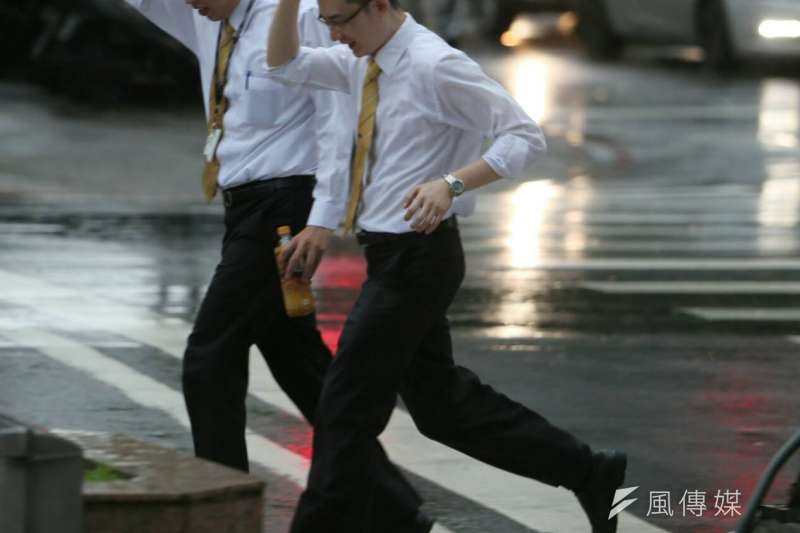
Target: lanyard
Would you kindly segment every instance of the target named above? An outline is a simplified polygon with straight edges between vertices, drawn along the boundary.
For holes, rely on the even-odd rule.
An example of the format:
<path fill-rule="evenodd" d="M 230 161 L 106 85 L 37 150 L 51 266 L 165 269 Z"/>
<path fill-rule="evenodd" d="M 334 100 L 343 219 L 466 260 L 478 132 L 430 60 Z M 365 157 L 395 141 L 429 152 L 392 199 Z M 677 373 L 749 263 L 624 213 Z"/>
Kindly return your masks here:
<path fill-rule="evenodd" d="M 213 74 L 213 82 L 215 86 L 215 96 L 214 109 L 221 109 L 221 105 L 224 98 L 224 89 L 227 82 L 229 68 L 231 63 L 230 58 L 232 57 L 239 39 L 246 27 L 249 15 L 256 0 L 250 0 L 242 20 L 238 29 L 234 32 L 233 39 L 233 43 L 228 60 L 225 66 L 225 70 L 221 78 L 218 74 L 219 48 L 225 22 L 220 24 L 218 35 Z"/>

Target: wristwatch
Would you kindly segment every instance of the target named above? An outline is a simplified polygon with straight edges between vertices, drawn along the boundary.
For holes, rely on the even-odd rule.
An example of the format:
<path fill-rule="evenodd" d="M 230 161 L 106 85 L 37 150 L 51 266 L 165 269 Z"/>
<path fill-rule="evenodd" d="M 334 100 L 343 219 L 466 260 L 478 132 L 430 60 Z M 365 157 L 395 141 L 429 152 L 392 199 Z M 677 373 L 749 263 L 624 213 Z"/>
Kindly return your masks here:
<path fill-rule="evenodd" d="M 449 187 L 451 197 L 457 197 L 464 193 L 465 189 L 464 183 L 461 179 L 457 177 L 452 174 L 448 174 L 442 177 L 447 183 Z"/>

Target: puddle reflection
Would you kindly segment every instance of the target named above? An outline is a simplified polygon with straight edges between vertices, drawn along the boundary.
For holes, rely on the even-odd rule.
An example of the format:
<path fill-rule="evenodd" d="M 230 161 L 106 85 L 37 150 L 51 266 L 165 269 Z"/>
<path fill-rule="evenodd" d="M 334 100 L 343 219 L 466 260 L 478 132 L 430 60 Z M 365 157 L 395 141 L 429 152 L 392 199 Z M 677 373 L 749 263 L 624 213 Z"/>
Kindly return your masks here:
<path fill-rule="evenodd" d="M 552 200 L 558 196 L 560 190 L 549 180 L 522 183 L 510 197 L 510 216 L 507 223 L 508 238 L 506 242 L 509 259 L 509 266 L 519 269 L 534 268 L 541 262 L 543 253 L 541 241 L 542 233 L 542 228 L 549 213 L 549 206 Z"/>
<path fill-rule="evenodd" d="M 770 230 L 776 228 L 793 228 L 797 226 L 800 216 L 798 212 L 800 208 L 800 162 L 793 158 L 786 158 L 786 151 L 800 147 L 800 87 L 796 83 L 783 80 L 769 80 L 764 83 L 761 94 L 757 136 L 765 153 L 765 179 L 758 198 L 757 213 L 757 222 L 760 228 L 757 245 L 760 252 L 766 254 L 795 248 L 799 242 L 796 232 L 790 232 L 778 234 Z"/>
<path fill-rule="evenodd" d="M 761 94 L 758 124 L 758 139 L 766 150 L 782 149 L 791 149 L 800 147 L 800 87 L 796 82 L 783 80 L 769 80 L 764 82 Z"/>

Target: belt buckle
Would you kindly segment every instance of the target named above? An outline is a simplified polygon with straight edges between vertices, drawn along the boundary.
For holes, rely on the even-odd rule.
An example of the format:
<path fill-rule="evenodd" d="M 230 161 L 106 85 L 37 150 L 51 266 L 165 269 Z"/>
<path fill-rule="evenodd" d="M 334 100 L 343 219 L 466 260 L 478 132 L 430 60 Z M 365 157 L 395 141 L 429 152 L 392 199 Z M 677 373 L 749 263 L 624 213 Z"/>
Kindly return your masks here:
<path fill-rule="evenodd" d="M 233 193 L 230 191 L 223 190 L 222 193 L 223 199 L 223 203 L 225 207 L 230 208 L 233 204 Z"/>

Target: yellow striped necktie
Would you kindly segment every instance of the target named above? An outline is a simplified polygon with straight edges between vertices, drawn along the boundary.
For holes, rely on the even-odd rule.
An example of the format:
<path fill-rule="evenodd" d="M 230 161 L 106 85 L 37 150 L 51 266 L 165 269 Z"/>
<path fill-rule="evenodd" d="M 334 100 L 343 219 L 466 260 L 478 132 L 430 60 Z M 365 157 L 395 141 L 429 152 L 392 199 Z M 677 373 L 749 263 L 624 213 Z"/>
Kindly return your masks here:
<path fill-rule="evenodd" d="M 224 22 L 223 31 L 218 44 L 216 63 L 216 68 L 213 74 L 209 94 L 209 110 L 208 131 L 210 136 L 214 129 L 219 129 L 222 136 L 223 118 L 228 106 L 228 101 L 222 94 L 218 102 L 217 86 L 224 88 L 227 80 L 228 65 L 235 43 L 235 29 L 226 18 Z M 220 166 L 215 150 L 212 160 L 205 162 L 202 180 L 205 197 L 209 202 L 216 196 Z"/>
<path fill-rule="evenodd" d="M 370 58 L 366 76 L 364 80 L 361 109 L 359 117 L 358 135 L 355 156 L 352 162 L 350 196 L 344 224 L 345 233 L 351 233 L 354 229 L 363 190 L 363 177 L 366 163 L 372 143 L 375 126 L 378 101 L 378 79 L 382 71 L 374 59 Z"/>

